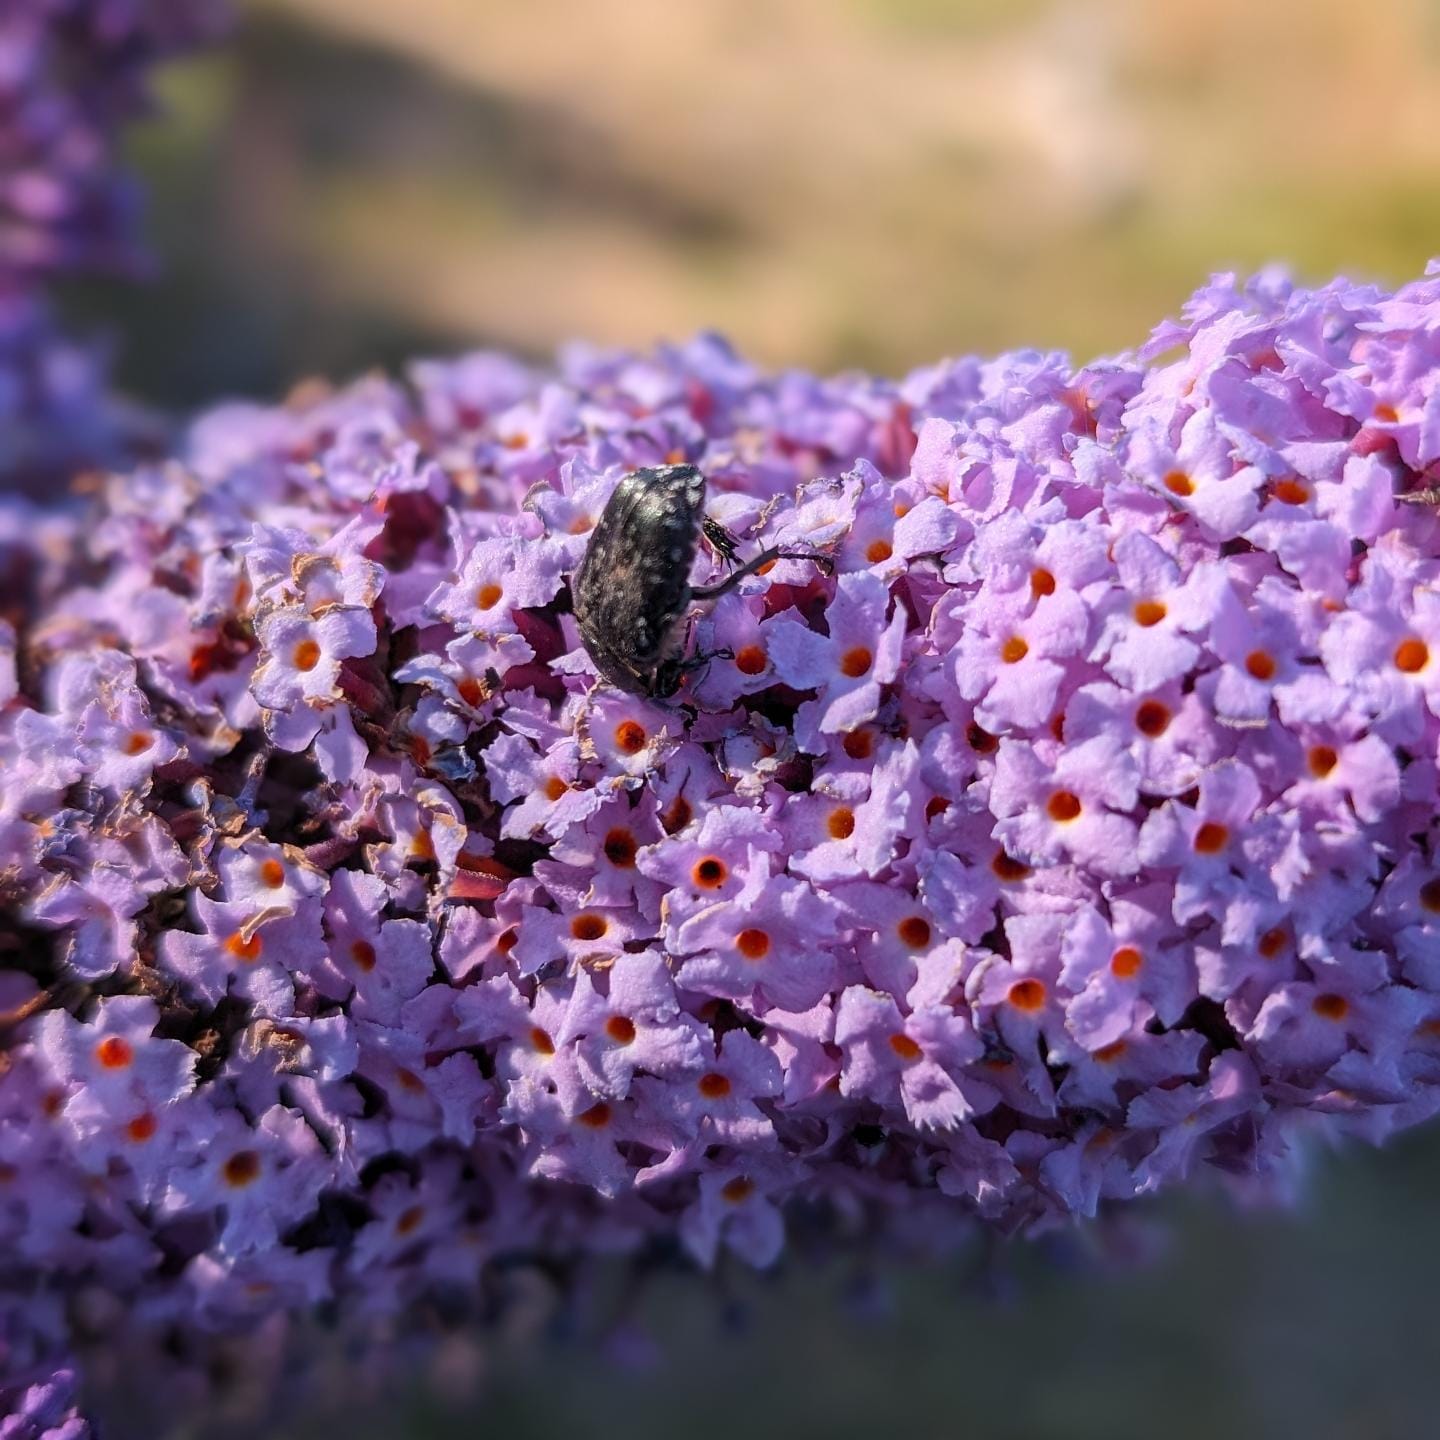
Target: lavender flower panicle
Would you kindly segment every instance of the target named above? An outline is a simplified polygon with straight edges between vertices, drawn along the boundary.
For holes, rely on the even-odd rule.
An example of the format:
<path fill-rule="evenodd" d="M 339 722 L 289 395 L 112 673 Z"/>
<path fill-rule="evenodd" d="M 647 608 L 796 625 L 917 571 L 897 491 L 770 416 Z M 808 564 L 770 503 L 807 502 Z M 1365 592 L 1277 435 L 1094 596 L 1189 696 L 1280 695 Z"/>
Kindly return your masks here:
<path fill-rule="evenodd" d="M 439 1292 L 475 1306 L 506 1257 L 632 1252 L 675 1241 L 698 1263 L 774 1264 L 796 1214 L 831 1214 L 839 1230 L 957 1243 L 981 1224 L 1035 1233 L 1214 1170 L 1243 1179 L 1280 1174 L 1307 1133 L 1386 1137 L 1440 1105 L 1440 875 L 1435 850 L 1440 691 L 1440 518 L 1403 497 L 1432 483 L 1440 452 L 1440 266 L 1398 291 L 1217 277 L 1138 352 L 1082 367 L 1039 352 L 941 364 L 900 381 L 760 374 L 712 336 L 647 356 L 574 349 L 548 374 L 492 354 L 416 364 L 406 386 L 375 378 L 273 407 L 232 403 L 199 418 L 177 460 L 111 480 L 88 528 L 0 527 L 0 897 L 6 919 L 2 1005 L 19 1023 L 0 1094 L 0 1245 L 11 1293 L 133 1295 L 136 1321 L 228 1333 L 323 1304 L 379 1320 Z M 750 545 L 829 554 L 837 574 L 783 558 L 699 615 L 691 644 L 719 655 L 664 706 L 599 685 L 570 613 L 568 585 L 610 491 L 637 466 L 699 465 L 715 518 Z"/>
<path fill-rule="evenodd" d="M 216 38 L 230 15 L 224 0 L 13 0 L 0 8 L 0 482 L 62 473 L 110 455 L 126 417 L 104 397 L 107 358 L 102 347 L 65 338 L 45 300 L 53 283 L 81 273 L 143 274 L 149 265 L 139 236 L 139 190 L 120 164 L 119 145 L 125 126 L 150 108 L 148 77 L 158 63 Z"/>

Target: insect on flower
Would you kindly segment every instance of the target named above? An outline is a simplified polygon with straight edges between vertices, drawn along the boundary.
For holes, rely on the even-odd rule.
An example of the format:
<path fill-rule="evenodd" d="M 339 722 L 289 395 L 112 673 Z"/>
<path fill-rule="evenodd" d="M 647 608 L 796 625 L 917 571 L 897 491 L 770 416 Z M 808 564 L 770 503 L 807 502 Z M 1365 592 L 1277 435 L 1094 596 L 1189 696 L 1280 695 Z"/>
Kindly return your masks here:
<path fill-rule="evenodd" d="M 574 611 L 586 650 L 605 680 L 627 692 L 658 699 L 674 695 L 686 673 L 701 666 L 721 652 L 683 657 L 689 607 L 693 602 L 715 600 L 770 561 L 783 558 L 810 559 L 830 573 L 833 567 L 828 557 L 768 547 L 714 586 L 691 588 L 689 574 L 701 532 L 727 565 L 736 563 L 736 538 L 703 512 L 705 477 L 691 464 L 639 469 L 621 480 L 597 523 L 575 577 Z"/>

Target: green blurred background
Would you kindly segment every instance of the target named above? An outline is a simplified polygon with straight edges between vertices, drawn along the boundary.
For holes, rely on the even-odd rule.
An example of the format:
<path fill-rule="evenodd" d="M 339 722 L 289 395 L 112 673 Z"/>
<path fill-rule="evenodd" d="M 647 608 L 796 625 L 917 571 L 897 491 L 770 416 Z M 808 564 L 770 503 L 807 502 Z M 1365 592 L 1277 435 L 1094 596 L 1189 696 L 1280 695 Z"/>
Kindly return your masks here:
<path fill-rule="evenodd" d="M 275 394 L 317 369 L 337 378 L 421 352 L 497 343 L 538 357 L 569 336 L 639 345 L 716 326 L 764 362 L 902 370 L 952 352 L 1060 345 L 1081 357 L 1134 344 L 1213 270 L 1284 260 L 1302 277 L 1409 278 L 1440 248 L 1440 3 L 1430 0 L 617 0 L 256 0 L 228 49 L 165 77 L 166 116 L 137 135 L 133 156 L 154 191 L 150 224 L 163 269 L 147 287 L 90 286 L 69 297 L 78 315 L 117 332 L 123 381 L 137 397 L 174 412 L 226 393 Z M 1142 1226 L 1169 1237 L 1161 1251 L 1117 1233 L 1089 1248 L 1143 1252 L 1078 1264 L 1049 1247 L 1011 1246 L 983 1285 L 974 1268 L 896 1272 L 888 1314 L 863 1320 L 852 1302 L 874 1279 L 842 1268 L 737 1285 L 746 1325 L 725 1325 L 717 1299 L 677 1280 L 649 1291 L 634 1318 L 658 1348 L 660 1363 L 639 1370 L 583 1343 L 540 1342 L 442 1353 L 425 1382 L 386 1385 L 343 1413 L 297 1413 L 284 1440 L 336 1425 L 354 1440 L 450 1440 L 486 1429 L 512 1437 L 961 1436 L 1014 1440 L 1236 1437 L 1383 1440 L 1440 1435 L 1440 1137 L 1430 1133 L 1374 1153 L 1349 1148 L 1318 1163 L 1299 1209 L 1243 1212 L 1202 1193 L 1144 1210 Z"/>

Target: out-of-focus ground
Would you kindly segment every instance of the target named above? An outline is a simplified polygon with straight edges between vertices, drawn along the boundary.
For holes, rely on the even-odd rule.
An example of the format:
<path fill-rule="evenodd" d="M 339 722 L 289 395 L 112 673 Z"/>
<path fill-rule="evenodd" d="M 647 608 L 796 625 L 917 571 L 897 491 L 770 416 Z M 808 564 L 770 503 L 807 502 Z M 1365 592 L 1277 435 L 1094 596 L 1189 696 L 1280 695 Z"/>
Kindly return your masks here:
<path fill-rule="evenodd" d="M 947 353 L 1025 345 L 1069 347 L 1079 357 L 1134 344 L 1214 269 L 1284 260 L 1311 280 L 1341 272 L 1393 282 L 1418 273 L 1440 242 L 1440 10 L 1428 0 L 711 0 L 253 0 L 236 45 L 165 82 L 170 119 L 141 133 L 135 155 L 160 190 L 153 219 L 167 278 L 147 292 L 91 295 L 90 311 L 122 319 L 130 383 L 154 399 L 191 404 L 223 390 L 275 391 L 300 370 L 353 371 L 413 350 L 489 342 L 542 354 L 570 335 L 638 345 L 715 326 L 764 362 L 902 369 Z"/>
<path fill-rule="evenodd" d="M 902 370 L 952 352 L 1063 345 L 1081 357 L 1134 344 L 1213 270 L 1286 260 L 1302 278 L 1414 276 L 1440 247 L 1440 4 L 1433 0 L 531 0 L 256 0 L 234 45 L 166 78 L 167 121 L 140 134 L 133 152 L 151 187 L 161 278 L 140 291 L 94 286 L 73 298 L 79 314 L 114 326 L 132 391 L 174 412 L 224 393 L 276 394 L 315 368 L 337 377 L 423 352 L 493 343 L 540 355 L 570 335 L 638 345 L 715 326 L 767 363 Z M 844 1311 L 842 1273 L 742 1285 L 753 1323 L 732 1334 L 693 1285 L 671 1282 L 650 1295 L 640 1312 L 666 1363 L 640 1375 L 582 1347 L 529 1346 L 494 1360 L 481 1404 L 447 1409 L 433 1390 L 366 1398 L 344 1418 L 300 1416 L 280 1440 L 337 1430 L 356 1440 L 625 1436 L 628 1440 L 974 1436 L 976 1440 L 1419 1440 L 1440 1433 L 1440 1138 L 1432 1129 L 1377 1153 L 1349 1148 L 1320 1167 L 1302 1209 L 1253 1215 L 1191 1195 L 1160 1206 L 1170 1248 L 1150 1264 L 1065 1269 L 1051 1251 L 1017 1247 L 1013 1294 L 996 1301 L 950 1270 L 900 1274 L 890 1318 L 868 1326 Z"/>

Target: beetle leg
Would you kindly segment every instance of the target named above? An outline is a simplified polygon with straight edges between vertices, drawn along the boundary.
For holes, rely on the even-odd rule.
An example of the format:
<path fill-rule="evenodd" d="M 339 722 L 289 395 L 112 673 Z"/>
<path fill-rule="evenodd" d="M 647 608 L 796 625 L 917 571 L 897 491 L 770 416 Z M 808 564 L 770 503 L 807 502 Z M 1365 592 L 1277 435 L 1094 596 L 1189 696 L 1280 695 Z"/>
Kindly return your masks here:
<path fill-rule="evenodd" d="M 1424 489 L 1400 494 L 1396 498 L 1402 502 L 1419 505 L 1435 505 L 1440 504 L 1440 486 L 1432 486 Z"/>
<path fill-rule="evenodd" d="M 738 540 L 731 532 L 709 515 L 704 515 L 701 521 L 701 529 L 705 539 L 727 566 L 733 566 L 738 563 Z"/>
<path fill-rule="evenodd" d="M 718 598 L 732 589 L 741 581 L 755 573 L 766 564 L 779 559 L 811 560 L 828 574 L 833 574 L 833 562 L 829 557 L 812 552 L 783 550 L 777 547 L 764 550 L 734 571 L 724 580 L 713 586 L 694 588 L 691 592 L 691 600 L 710 600 Z"/>

